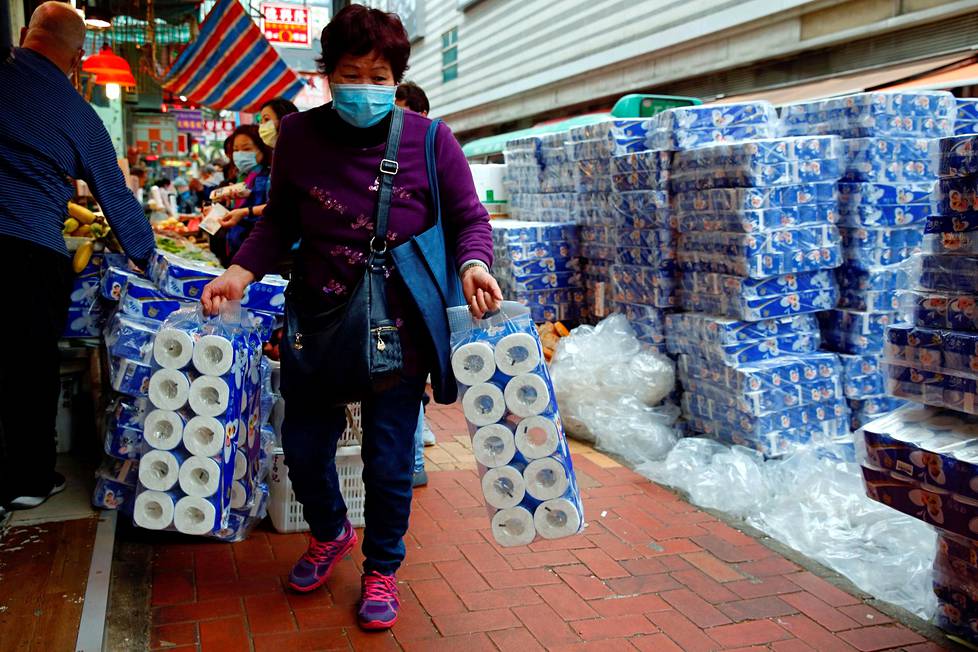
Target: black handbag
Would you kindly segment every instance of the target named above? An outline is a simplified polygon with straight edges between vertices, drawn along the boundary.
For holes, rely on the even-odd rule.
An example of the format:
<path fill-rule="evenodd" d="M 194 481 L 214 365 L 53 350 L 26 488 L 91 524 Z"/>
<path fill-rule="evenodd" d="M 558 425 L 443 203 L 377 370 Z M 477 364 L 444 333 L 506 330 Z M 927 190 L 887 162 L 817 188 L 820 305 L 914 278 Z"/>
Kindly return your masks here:
<path fill-rule="evenodd" d="M 325 405 L 342 405 L 363 400 L 370 395 L 393 387 L 401 380 L 403 363 L 400 335 L 396 323 L 388 317 L 386 294 L 387 267 L 390 260 L 387 242 L 388 222 L 394 176 L 398 173 L 397 156 L 403 123 L 403 109 L 394 107 L 385 155 L 380 165 L 379 188 L 376 221 L 365 272 L 346 303 L 325 312 L 315 313 L 303 296 L 299 282 L 293 281 L 288 288 L 285 310 L 286 332 L 282 357 L 284 391 L 314 391 Z"/>

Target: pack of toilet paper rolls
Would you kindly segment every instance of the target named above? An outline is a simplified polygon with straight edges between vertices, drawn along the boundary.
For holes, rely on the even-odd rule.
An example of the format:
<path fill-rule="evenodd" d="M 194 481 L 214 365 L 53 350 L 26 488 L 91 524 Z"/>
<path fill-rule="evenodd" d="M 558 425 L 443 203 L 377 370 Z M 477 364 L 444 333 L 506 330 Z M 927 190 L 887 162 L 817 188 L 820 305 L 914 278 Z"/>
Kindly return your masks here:
<path fill-rule="evenodd" d="M 526 545 L 539 538 L 554 539 L 573 535 L 583 528 L 583 509 L 570 455 L 541 345 L 528 308 L 507 300 L 498 313 L 475 321 L 464 307 L 448 310 L 452 333 L 452 369 L 459 384 L 463 413 L 469 424 L 474 454 L 479 466 L 484 496 L 491 515 L 493 537 L 502 546 Z"/>
<path fill-rule="evenodd" d="M 261 420 L 262 358 L 260 337 L 242 317 L 240 306 L 230 306 L 217 318 L 205 319 L 197 309 L 177 311 L 164 322 L 153 343 L 153 372 L 148 393 L 151 408 L 142 418 L 142 451 L 139 475 L 139 491 L 134 500 L 133 519 L 138 526 L 150 529 L 173 529 L 191 535 L 209 535 L 231 541 L 244 534 L 253 522 L 244 517 L 263 499 L 261 485 L 268 470 L 262 466 L 264 443 L 260 434 Z M 233 509 L 240 512 L 232 524 Z"/>
<path fill-rule="evenodd" d="M 157 250 L 151 260 L 147 270 L 151 279 L 167 295 L 186 300 L 195 301 L 199 300 L 206 285 L 223 271 L 208 264 L 188 260 Z M 241 307 L 281 315 L 284 311 L 286 280 L 276 275 L 266 275 L 262 280 L 249 285 L 241 302 Z"/>

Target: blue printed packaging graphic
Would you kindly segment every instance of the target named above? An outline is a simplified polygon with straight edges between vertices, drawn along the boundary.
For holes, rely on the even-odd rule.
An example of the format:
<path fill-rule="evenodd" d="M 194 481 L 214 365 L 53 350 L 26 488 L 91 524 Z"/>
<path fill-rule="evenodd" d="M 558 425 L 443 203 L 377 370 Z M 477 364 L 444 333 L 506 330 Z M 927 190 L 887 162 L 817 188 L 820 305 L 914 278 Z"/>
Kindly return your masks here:
<path fill-rule="evenodd" d="M 660 190 L 666 188 L 670 177 L 668 171 L 634 171 L 626 173 L 618 173 L 611 175 L 611 188 L 618 192 L 624 192 L 644 190 Z M 588 192 L 588 190 L 579 190 L 582 192 Z"/>
<path fill-rule="evenodd" d="M 647 305 L 664 308 L 676 306 L 675 294 L 676 284 L 673 274 L 651 268 L 622 265 L 614 265 L 611 270 L 615 302 Z"/>
<path fill-rule="evenodd" d="M 924 224 L 926 223 L 931 213 L 931 206 L 924 204 L 898 205 L 870 205 L 858 204 L 852 205 L 840 204 L 838 210 L 841 224 L 850 227 L 862 228 L 895 227 Z"/>
<path fill-rule="evenodd" d="M 840 139 L 834 136 L 817 136 L 805 138 L 786 138 L 766 140 L 755 140 L 733 143 L 718 143 L 676 153 L 673 167 L 673 171 L 685 173 L 700 171 L 708 172 L 720 169 L 737 169 L 750 170 L 783 163 L 806 161 L 835 160 L 842 157 L 843 151 Z"/>
<path fill-rule="evenodd" d="M 650 150 L 636 153 L 629 153 L 617 156 L 611 159 L 610 174 L 627 174 L 635 172 L 654 172 L 667 171 L 671 168 L 672 156 L 672 151 Z"/>
<path fill-rule="evenodd" d="M 126 314 L 134 317 L 149 319 L 160 322 L 164 321 L 169 315 L 190 303 L 167 296 L 149 281 L 136 278 L 129 278 L 124 286 L 120 301 L 120 309 Z"/>
<path fill-rule="evenodd" d="M 681 399 L 684 413 L 714 422 L 723 423 L 743 433 L 757 435 L 773 431 L 801 428 L 825 421 L 834 421 L 848 415 L 848 408 L 844 399 L 834 399 L 823 402 L 791 408 L 761 416 L 732 413 L 727 406 L 691 392 L 686 392 Z"/>
<path fill-rule="evenodd" d="M 110 419 L 107 425 L 104 444 L 104 450 L 107 455 L 117 459 L 138 459 L 141 455 L 143 440 L 143 427 L 126 427 Z"/>
<path fill-rule="evenodd" d="M 797 161 L 767 165 L 755 165 L 720 168 L 708 170 L 673 171 L 669 183 L 672 192 L 687 192 L 699 189 L 717 188 L 760 187 L 776 185 L 791 185 L 835 181 L 841 178 L 843 170 L 839 159 L 820 159 L 818 160 Z"/>
<path fill-rule="evenodd" d="M 898 311 L 900 307 L 899 293 L 895 291 L 886 291 L 843 289 L 840 295 L 838 306 L 852 311 L 886 313 L 892 313 Z"/>
<path fill-rule="evenodd" d="M 705 379 L 692 378 L 680 372 L 681 381 L 685 390 L 711 401 L 715 404 L 753 416 L 761 416 L 795 407 L 839 399 L 843 397 L 842 389 L 838 378 L 820 378 L 802 383 L 784 385 L 778 388 L 771 388 L 761 391 L 742 394 L 731 392 L 728 388 Z"/>
<path fill-rule="evenodd" d="M 923 241 L 923 235 L 918 228 L 909 227 L 899 228 L 882 227 L 876 228 L 858 228 L 840 227 L 843 246 L 850 250 L 857 249 L 871 252 L 889 248 L 896 250 L 908 249 L 918 251 Z"/>
<path fill-rule="evenodd" d="M 851 206 L 906 205 L 929 205 L 933 184 L 929 182 L 924 183 L 902 184 L 871 182 L 840 182 L 838 186 L 839 200 L 840 205 Z"/>
<path fill-rule="evenodd" d="M 708 271 L 754 278 L 762 278 L 793 273 L 807 272 L 838 267 L 843 259 L 841 245 L 804 250 L 800 249 L 779 254 L 760 254 L 749 257 L 738 257 L 732 258 L 728 255 L 709 252 L 680 250 L 678 256 L 680 269 L 687 271 Z"/>
<path fill-rule="evenodd" d="M 851 399 L 863 399 L 870 397 L 883 396 L 886 392 L 884 375 L 879 373 L 865 375 L 848 377 L 845 378 L 845 397 Z M 850 409 L 853 405 L 850 401 Z"/>
<path fill-rule="evenodd" d="M 618 247 L 616 261 L 623 265 L 638 266 L 670 271 L 676 269 L 676 249 L 670 245 L 657 248 L 632 247 L 622 246 Z"/>
<path fill-rule="evenodd" d="M 579 245 L 576 239 L 572 241 L 534 242 L 515 243 L 506 245 L 504 249 L 508 254 L 508 258 L 514 261 L 520 261 L 535 258 L 569 258 L 579 255 Z"/>
<path fill-rule="evenodd" d="M 641 150 L 685 150 L 712 143 L 741 141 L 750 139 L 771 138 L 776 137 L 778 129 L 775 123 L 767 124 L 749 124 L 711 128 L 681 128 L 674 130 L 668 130 L 660 129 L 648 135 Z"/>
<path fill-rule="evenodd" d="M 127 513 L 132 511 L 135 494 L 135 488 L 112 480 L 100 477 L 96 481 L 92 499 L 92 505 L 103 509 L 120 510 Z"/>
<path fill-rule="evenodd" d="M 121 267 L 112 266 L 105 270 L 100 283 L 100 292 L 102 296 L 109 301 L 118 302 L 121 298 L 123 289 L 129 279 L 143 278 L 137 274 Z"/>
<path fill-rule="evenodd" d="M 675 247 L 675 239 L 673 231 L 665 229 L 640 229 L 620 228 L 615 231 L 616 242 L 621 246 L 627 246 L 651 248 Z"/>
<path fill-rule="evenodd" d="M 673 108 L 659 114 L 652 119 L 657 128 L 665 130 L 688 129 L 721 128 L 743 125 L 766 125 L 777 121 L 777 112 L 770 103 L 762 101 L 740 103 L 718 104 L 706 106 L 694 106 Z"/>
<path fill-rule="evenodd" d="M 512 263 L 511 267 L 514 278 L 520 278 L 544 274 L 550 274 L 558 272 L 576 272 L 580 270 L 580 263 L 578 258 L 554 258 L 534 258 Z"/>
<path fill-rule="evenodd" d="M 978 174 L 978 134 L 963 135 L 941 138 L 938 142 L 937 147 L 939 154 L 939 163 L 938 174 L 941 178 L 970 176 Z"/>
<path fill-rule="evenodd" d="M 974 294 L 956 294 L 916 291 L 907 291 L 906 295 L 913 306 L 914 324 L 920 327 L 946 329 L 962 331 L 978 331 L 978 297 Z"/>
<path fill-rule="evenodd" d="M 753 322 L 695 313 L 670 313 L 665 316 L 667 334 L 684 342 L 696 342 L 727 345 L 749 342 L 756 342 L 788 335 L 803 333 L 818 334 L 818 325 L 814 316 L 809 314 L 776 318 Z"/>
<path fill-rule="evenodd" d="M 738 365 L 716 364 L 696 354 L 681 354 L 677 361 L 677 369 L 681 378 L 694 378 L 722 386 L 739 395 L 752 395 L 769 392 L 784 396 L 794 393 L 794 388 L 821 380 L 840 379 L 840 366 L 839 357 L 831 353 L 819 353 L 796 355 Z"/>
<path fill-rule="evenodd" d="M 819 227 L 781 230 L 768 233 L 755 233 L 749 234 L 714 232 L 710 233 L 698 232 L 684 233 L 679 239 L 679 253 L 681 259 L 686 252 L 698 252 L 745 258 L 761 254 L 790 254 L 798 250 L 809 250 L 828 247 L 840 243 L 840 235 L 838 229 L 833 225 L 825 225 Z"/>
<path fill-rule="evenodd" d="M 152 367 L 139 362 L 122 358 L 112 358 L 109 363 L 110 377 L 110 383 L 113 389 L 122 394 L 135 397 L 146 397 L 148 390 L 150 377 L 152 373 Z"/>
<path fill-rule="evenodd" d="M 966 214 L 973 218 L 978 211 L 978 176 L 955 177 L 940 179 L 934 187 L 933 194 L 933 210 L 935 214 L 950 216 L 961 216 Z M 978 220 L 970 220 L 974 223 Z"/>
<path fill-rule="evenodd" d="M 493 240 L 502 240 L 508 242 L 528 242 L 532 243 L 554 241 L 572 241 L 578 237 L 578 229 L 576 225 L 560 223 L 537 223 L 510 221 L 501 221 L 504 223 L 493 225 Z"/>
<path fill-rule="evenodd" d="M 676 210 L 675 215 L 676 226 L 680 232 L 705 231 L 722 231 L 742 233 L 754 233 L 796 228 L 824 226 L 836 223 L 839 216 L 837 204 L 828 203 L 776 208 L 730 211 L 688 210 Z"/>
<path fill-rule="evenodd" d="M 957 121 L 966 123 L 978 121 L 978 99 L 964 98 L 956 98 L 957 117 Z M 973 131 L 969 132 L 957 132 L 960 133 L 977 133 Z"/>
<path fill-rule="evenodd" d="M 84 307 L 69 307 L 66 326 L 62 334 L 62 338 L 95 338 L 99 336 L 105 319 L 104 309 L 98 302 Z"/>
<path fill-rule="evenodd" d="M 156 334 L 159 330 L 160 324 L 149 320 L 143 320 L 125 315 L 117 312 L 108 323 L 103 335 L 106 347 L 110 355 L 121 358 L 125 358 L 146 364 L 152 364 L 152 351 Z"/>
<path fill-rule="evenodd" d="M 100 292 L 100 280 L 98 276 L 78 276 L 74 278 L 70 295 L 71 307 L 78 309 L 84 309 L 92 306 L 98 299 Z"/>
<path fill-rule="evenodd" d="M 830 329 L 865 335 L 883 335 L 887 327 L 899 321 L 899 313 L 893 312 L 886 313 L 870 312 L 837 309 L 820 313 L 819 319 L 822 330 Z"/>
<path fill-rule="evenodd" d="M 834 203 L 838 200 L 836 184 L 832 181 L 822 183 L 798 184 L 770 187 L 740 188 L 714 188 L 684 192 L 675 196 L 675 205 L 677 209 L 685 212 L 706 211 L 721 212 L 778 208 L 830 203 Z"/>
<path fill-rule="evenodd" d="M 810 353 L 817 351 L 820 343 L 820 338 L 818 334 L 797 333 L 768 338 L 760 341 L 731 344 L 727 345 L 690 340 L 667 330 L 667 347 L 671 354 L 694 353 L 711 361 L 732 365 L 776 358 L 784 355 Z"/>
<path fill-rule="evenodd" d="M 909 275 L 906 269 L 898 268 L 878 268 L 862 269 L 849 265 L 836 269 L 836 275 L 841 289 L 863 291 L 869 290 L 878 291 L 895 291 L 907 288 L 909 284 Z"/>

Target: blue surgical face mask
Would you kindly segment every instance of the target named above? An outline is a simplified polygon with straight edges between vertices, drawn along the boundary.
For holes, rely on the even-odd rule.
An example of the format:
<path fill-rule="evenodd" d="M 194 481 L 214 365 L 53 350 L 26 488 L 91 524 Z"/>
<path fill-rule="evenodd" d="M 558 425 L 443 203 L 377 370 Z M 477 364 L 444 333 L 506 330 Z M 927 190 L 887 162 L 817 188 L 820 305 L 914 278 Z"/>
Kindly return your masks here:
<path fill-rule="evenodd" d="M 342 119 L 351 125 L 360 128 L 370 127 L 380 122 L 392 110 L 395 101 L 396 85 L 355 84 L 329 84 L 333 100 L 333 106 Z"/>
<path fill-rule="evenodd" d="M 249 174 L 260 166 L 259 165 L 256 159 L 256 153 L 247 151 L 239 151 L 233 153 L 233 161 L 238 170 L 244 174 Z"/>

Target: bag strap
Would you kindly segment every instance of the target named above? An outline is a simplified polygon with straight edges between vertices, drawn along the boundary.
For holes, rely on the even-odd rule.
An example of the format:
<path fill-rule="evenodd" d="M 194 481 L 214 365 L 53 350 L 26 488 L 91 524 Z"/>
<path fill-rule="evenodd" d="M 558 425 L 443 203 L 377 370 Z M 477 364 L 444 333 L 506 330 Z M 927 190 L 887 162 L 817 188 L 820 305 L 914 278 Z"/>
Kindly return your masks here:
<path fill-rule="evenodd" d="M 431 123 L 427 131 L 425 145 L 425 153 L 428 182 L 436 217 L 436 225 L 441 222 L 441 216 L 442 212 L 440 202 L 440 197 L 435 150 L 436 137 L 439 125 L 442 121 L 441 118 L 436 118 Z"/>
<path fill-rule="evenodd" d="M 400 140 L 403 127 L 403 109 L 397 106 L 393 108 L 385 155 L 380 164 L 379 186 L 375 233 L 370 243 L 371 252 L 376 255 L 385 253 L 387 249 L 386 237 L 388 230 L 388 222 L 394 177 L 397 173 L 399 166 L 397 160 Z"/>

